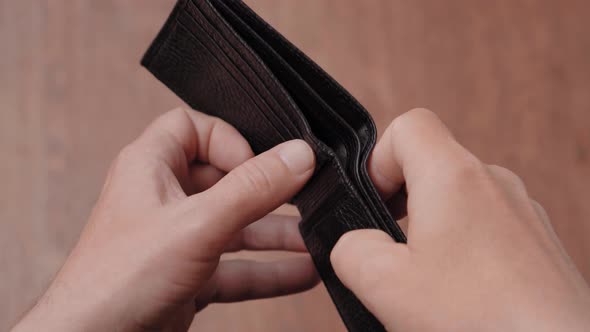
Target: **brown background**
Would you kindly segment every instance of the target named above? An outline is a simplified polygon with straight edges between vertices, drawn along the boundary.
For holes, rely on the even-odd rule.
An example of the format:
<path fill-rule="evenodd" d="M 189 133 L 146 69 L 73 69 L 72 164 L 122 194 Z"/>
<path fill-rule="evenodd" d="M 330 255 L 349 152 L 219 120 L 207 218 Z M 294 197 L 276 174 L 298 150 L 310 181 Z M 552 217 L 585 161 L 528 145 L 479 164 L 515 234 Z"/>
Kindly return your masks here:
<path fill-rule="evenodd" d="M 582 0 L 424 1 L 377 0 L 249 0 L 249 4 L 339 80 L 371 111 L 381 130 L 398 114 L 419 105 L 436 111 L 466 146 L 487 162 L 509 167 L 522 176 L 532 196 L 546 207 L 561 238 L 586 278 L 590 279 L 590 79 L 590 44 L 588 15 L 590 3 Z M 33 304 L 72 247 L 96 199 L 109 162 L 124 144 L 131 141 L 152 118 L 181 102 L 138 65 L 139 59 L 173 5 L 173 1 L 64 1 L 0 0 L 0 313 L 0 330 L 4 330 Z M 284 331 L 343 329 L 322 285 L 310 293 L 286 298 L 231 305 L 214 305 L 204 311 L 195 322 L 201 330 L 233 331 L 237 330 Z"/>

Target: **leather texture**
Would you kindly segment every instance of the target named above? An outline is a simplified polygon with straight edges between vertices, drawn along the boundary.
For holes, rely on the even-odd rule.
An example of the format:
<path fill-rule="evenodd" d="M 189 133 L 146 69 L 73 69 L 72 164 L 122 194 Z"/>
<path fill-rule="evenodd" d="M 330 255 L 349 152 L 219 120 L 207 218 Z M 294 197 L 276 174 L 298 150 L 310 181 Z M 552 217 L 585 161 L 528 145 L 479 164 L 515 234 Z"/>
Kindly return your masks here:
<path fill-rule="evenodd" d="M 322 279 L 346 326 L 351 331 L 383 331 L 384 327 L 339 280 L 332 269 L 329 258 L 331 251 L 339 237 L 350 230 L 372 228 L 384 230 L 398 242 L 405 242 L 406 238 L 381 200 L 368 175 L 367 160 L 376 140 L 376 128 L 368 112 L 342 87 L 316 64 L 239 0 L 180 0 L 176 5 L 162 29 L 145 54 L 141 64 L 194 109 L 219 117 L 236 127 L 249 142 L 255 154 L 261 153 L 287 140 L 303 139 L 310 144 L 316 155 L 317 164 L 312 180 L 292 199 L 302 215 L 300 231 Z"/>

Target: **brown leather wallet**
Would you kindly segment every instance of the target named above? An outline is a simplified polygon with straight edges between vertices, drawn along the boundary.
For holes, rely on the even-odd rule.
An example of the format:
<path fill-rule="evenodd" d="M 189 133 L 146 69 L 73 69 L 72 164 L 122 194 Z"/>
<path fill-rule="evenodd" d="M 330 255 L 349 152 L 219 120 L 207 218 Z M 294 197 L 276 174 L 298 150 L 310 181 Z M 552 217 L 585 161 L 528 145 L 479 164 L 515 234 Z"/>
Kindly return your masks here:
<path fill-rule="evenodd" d="M 293 199 L 302 216 L 300 231 L 317 268 L 345 324 L 350 331 L 383 331 L 383 326 L 339 280 L 335 274 L 329 260 L 331 250 L 340 236 L 350 230 L 372 228 L 383 230 L 399 242 L 405 242 L 406 238 L 381 200 L 368 175 L 367 160 L 376 140 L 376 128 L 368 112 L 342 87 L 316 64 L 239 0 L 180 0 L 142 60 L 142 64 L 161 81 L 193 108 L 223 119 L 239 130 L 248 141 L 255 153 L 261 153 L 287 140 L 304 139 L 314 149 L 317 164 L 313 177 Z"/>

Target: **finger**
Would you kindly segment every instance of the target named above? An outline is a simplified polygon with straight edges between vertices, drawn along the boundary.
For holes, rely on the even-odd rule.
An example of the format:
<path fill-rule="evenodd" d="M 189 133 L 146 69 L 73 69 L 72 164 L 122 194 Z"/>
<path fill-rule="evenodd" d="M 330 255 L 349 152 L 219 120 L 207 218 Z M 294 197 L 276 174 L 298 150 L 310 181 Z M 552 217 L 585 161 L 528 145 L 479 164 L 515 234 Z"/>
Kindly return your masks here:
<path fill-rule="evenodd" d="M 185 202 L 187 210 L 191 211 L 188 220 L 192 223 L 195 209 L 200 215 L 206 210 L 208 216 L 201 225 L 200 230 L 211 246 L 223 248 L 228 241 L 240 230 L 274 210 L 287 201 L 298 192 L 313 173 L 315 157 L 310 147 L 303 140 L 294 140 L 282 144 L 258 156 L 247 161 L 229 173 L 210 189 L 193 197 Z"/>
<path fill-rule="evenodd" d="M 536 201 L 531 199 L 530 202 L 539 218 L 541 220 L 554 244 L 558 247 L 563 256 L 568 262 L 570 267 L 575 270 L 576 268 L 574 263 L 568 253 L 565 249 L 555 230 L 548 214 L 545 209 L 540 203 Z"/>
<path fill-rule="evenodd" d="M 207 164 L 197 163 L 190 167 L 189 174 L 191 185 L 191 190 L 186 194 L 190 195 L 198 193 L 206 190 L 210 188 L 223 178 L 227 173 L 218 169 L 217 167 Z"/>
<path fill-rule="evenodd" d="M 523 220 L 531 220 L 531 218 L 538 218 L 547 226 L 551 228 L 549 221 L 543 209 L 540 205 L 529 198 L 525 185 L 521 178 L 511 171 L 502 167 L 494 165 L 487 165 L 489 172 L 499 185 L 503 191 L 510 199 L 508 203 L 516 207 L 514 210 Z"/>
<path fill-rule="evenodd" d="M 535 200 L 529 199 L 525 184 L 520 177 L 508 169 L 495 165 L 488 165 L 487 167 L 492 175 L 504 189 L 506 193 L 507 193 L 517 201 L 521 201 L 525 204 L 530 204 L 535 214 L 543 223 L 546 226 L 553 232 L 553 229 L 549 218 L 544 208 L 537 202 Z"/>
<path fill-rule="evenodd" d="M 270 214 L 248 226 L 236 235 L 226 248 L 226 252 L 233 252 L 241 250 L 279 250 L 305 252 L 306 248 L 300 233 L 298 226 L 300 219 L 299 217 Z"/>
<path fill-rule="evenodd" d="M 516 196 L 524 198 L 529 198 L 524 183 L 520 177 L 510 170 L 500 166 L 494 165 L 487 165 L 488 170 L 497 181 L 502 184 L 506 191 L 512 194 L 512 196 Z"/>
<path fill-rule="evenodd" d="M 559 246 L 563 249 L 562 245 L 549 217 L 546 211 L 541 204 L 536 201 L 531 199 L 530 202 L 536 214 L 549 234 L 550 238 Z"/>
<path fill-rule="evenodd" d="M 395 284 L 403 288 L 403 283 L 399 282 L 401 277 L 406 273 L 406 268 L 409 257 L 409 251 L 407 246 L 396 242 L 388 235 L 382 231 L 365 229 L 349 232 L 342 236 L 336 244 L 331 253 L 330 259 L 337 276 L 367 307 L 373 313 L 383 322 L 385 313 L 389 307 L 388 302 L 397 297 L 389 292 L 395 292 Z"/>
<path fill-rule="evenodd" d="M 373 151 L 369 164 L 369 169 L 372 180 L 384 198 L 388 198 L 399 190 L 403 184 L 407 184 L 408 193 L 416 189 L 415 185 L 431 180 L 431 174 L 470 158 L 470 154 L 457 143 L 448 129 L 433 112 L 423 109 L 415 109 L 396 118 L 387 129 Z"/>
<path fill-rule="evenodd" d="M 218 168 L 227 172 L 246 160 L 252 157 L 253 153 L 247 142 L 234 127 L 220 119 L 196 111 L 186 110 L 180 108 L 168 112 L 156 119 L 144 132 L 137 141 L 138 147 L 147 150 L 152 158 L 158 158 L 170 164 L 172 169 L 187 167 L 188 163 L 196 159 L 202 162 L 211 164 Z"/>
<path fill-rule="evenodd" d="M 396 222 L 400 228 L 404 233 L 404 234 L 409 235 L 408 233 L 409 229 L 408 230 L 409 222 L 409 218 L 406 216 L 398 219 L 396 219 Z"/>
<path fill-rule="evenodd" d="M 198 137 L 197 141 L 198 145 L 196 158 L 201 162 L 210 164 L 227 173 L 250 158 L 254 157 L 254 153 L 245 138 L 232 126 L 226 122 L 218 118 L 210 116 L 200 112 L 192 111 L 188 111 L 187 113 L 195 126 Z"/>
<path fill-rule="evenodd" d="M 546 211 L 541 204 L 536 201 L 531 199 L 530 201 L 537 214 L 541 220 L 545 223 L 549 225 L 551 225 L 550 219 Z"/>
<path fill-rule="evenodd" d="M 478 206 L 487 201 L 481 197 L 486 193 L 478 193 L 479 184 L 490 179 L 485 167 L 477 158 L 458 143 L 447 128 L 434 113 L 424 109 L 415 109 L 395 119 L 383 135 L 372 156 L 372 169 L 373 178 L 383 197 L 387 197 L 399 192 L 403 182 L 407 191 L 407 213 L 410 221 L 408 232 L 428 241 L 430 236 L 438 237 L 440 232 L 448 228 L 448 224 L 460 220 L 454 217 L 453 213 L 468 204 L 473 204 L 472 211 L 484 211 Z M 394 215 L 403 215 L 403 211 L 394 211 Z M 408 242 L 417 240 L 408 237 Z M 383 181 L 384 177 L 389 182 Z"/>
<path fill-rule="evenodd" d="M 397 163 L 391 154 L 391 148 L 390 143 L 385 143 L 383 136 L 376 145 L 368 161 L 368 166 L 369 174 L 377 190 L 384 200 L 387 200 L 402 187 L 405 181 L 403 177 L 403 173 L 401 168 Z"/>
<path fill-rule="evenodd" d="M 195 302 L 198 310 L 208 303 L 219 302 L 224 303 L 274 297 L 297 293 L 307 290 L 318 284 L 319 278 L 310 256 L 306 256 L 274 262 L 259 262 L 244 260 L 229 260 L 221 262 L 214 275 L 207 285 L 203 294 L 199 294 Z"/>
<path fill-rule="evenodd" d="M 194 111 L 186 111 L 180 108 L 168 112 L 157 118 L 141 135 L 138 139 L 126 148 L 126 172 L 134 176 L 143 174 L 151 177 L 153 172 L 138 172 L 138 169 L 143 170 L 155 167 L 159 169 L 163 166 L 171 171 L 177 178 L 185 190 L 189 187 L 188 176 L 189 163 L 196 159 L 202 162 L 211 164 L 223 171 L 229 171 L 254 155 L 247 142 L 236 129 L 220 119 Z"/>
<path fill-rule="evenodd" d="M 407 193 L 404 186 L 402 186 L 399 191 L 394 194 L 390 197 L 385 199 L 385 203 L 393 218 L 396 220 L 402 219 L 407 216 Z"/>
<path fill-rule="evenodd" d="M 522 179 L 510 170 L 496 165 L 488 165 L 487 167 L 490 173 L 493 177 L 499 183 L 506 193 L 512 197 L 512 204 L 517 204 L 525 208 L 514 209 L 520 213 L 522 213 L 523 220 L 531 220 L 530 216 L 541 222 L 548 234 L 551 240 L 556 244 L 561 247 L 560 241 L 555 231 L 548 215 L 543 207 L 537 202 L 529 198 L 525 185 Z"/>

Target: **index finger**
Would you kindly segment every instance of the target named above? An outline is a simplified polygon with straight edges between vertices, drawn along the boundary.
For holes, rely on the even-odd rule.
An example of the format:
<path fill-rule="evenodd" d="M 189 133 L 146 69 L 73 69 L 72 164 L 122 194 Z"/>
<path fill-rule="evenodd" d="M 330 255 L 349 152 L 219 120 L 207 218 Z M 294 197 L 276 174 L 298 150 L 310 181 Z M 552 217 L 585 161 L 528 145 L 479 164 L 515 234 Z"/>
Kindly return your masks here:
<path fill-rule="evenodd" d="M 433 112 L 425 109 L 414 109 L 396 118 L 387 129 L 373 151 L 369 164 L 369 173 L 375 185 L 383 197 L 387 198 L 399 191 L 403 184 L 406 184 L 409 195 L 415 194 L 421 189 L 430 190 L 440 179 L 439 174 L 458 165 L 480 163 L 477 159 L 457 142 L 449 130 Z"/>
<path fill-rule="evenodd" d="M 175 174 L 183 172 L 188 164 L 196 160 L 213 165 L 223 171 L 228 172 L 249 158 L 253 157 L 253 152 L 244 137 L 233 127 L 219 118 L 213 117 L 197 111 L 188 110 L 177 108 L 162 115 L 151 124 L 133 144 L 140 150 L 146 153 L 142 156 L 148 160 L 153 159 L 165 162 Z"/>
<path fill-rule="evenodd" d="M 114 176 L 120 176 L 126 179 L 123 186 L 125 192 L 138 191 L 145 195 L 147 193 L 158 193 L 158 201 L 181 197 L 190 189 L 194 181 L 190 179 L 189 169 L 194 161 L 206 163 L 223 172 L 228 172 L 254 155 L 248 143 L 242 135 L 232 126 L 220 119 L 195 111 L 178 108 L 165 113 L 152 122 L 136 140 L 123 149 L 111 167 L 107 179 L 107 183 L 111 183 L 110 179 Z"/>

